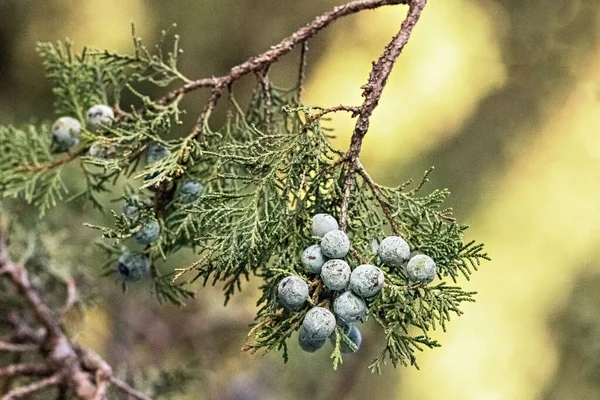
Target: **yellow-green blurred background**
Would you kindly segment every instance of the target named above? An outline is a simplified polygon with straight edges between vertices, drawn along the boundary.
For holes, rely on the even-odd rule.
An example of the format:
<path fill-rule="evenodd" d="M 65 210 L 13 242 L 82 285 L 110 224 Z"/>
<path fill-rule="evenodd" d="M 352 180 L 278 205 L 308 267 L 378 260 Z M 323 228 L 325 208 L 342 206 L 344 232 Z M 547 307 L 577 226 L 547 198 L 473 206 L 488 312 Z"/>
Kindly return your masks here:
<path fill-rule="evenodd" d="M 143 285 L 123 295 L 111 281 L 95 278 L 96 305 L 88 308 L 85 319 L 75 321 L 73 331 L 84 328 L 78 339 L 90 345 L 132 379 L 140 369 L 184 367 L 195 378 L 176 399 L 388 399 L 447 400 L 600 399 L 600 39 L 600 5 L 597 0 L 430 0 L 407 48 L 399 60 L 373 118 L 361 159 L 377 180 L 392 185 L 417 177 L 430 165 L 436 165 L 430 188 L 449 187 L 453 193 L 450 202 L 460 220 L 472 225 L 467 236 L 484 242 L 492 258 L 464 287 L 479 292 L 476 303 L 465 306 L 465 315 L 452 321 L 447 333 L 433 333 L 444 347 L 419 354 L 420 370 L 387 368 L 382 376 L 371 376 L 366 367 L 382 345 L 381 333 L 368 324 L 364 328 L 368 339 L 357 355 L 347 357 L 340 370 L 332 372 L 327 350 L 311 355 L 302 353 L 292 343 L 290 363 L 284 365 L 279 355 L 253 356 L 240 352 L 258 298 L 253 283 L 225 309 L 220 289 L 199 288 L 199 298 L 184 309 L 156 305 Z M 222 74 L 230 67 L 263 50 L 340 1 L 324 0 L 287 1 L 265 0 L 0 0 L 0 124 L 53 119 L 50 90 L 34 48 L 36 42 L 70 37 L 77 43 L 130 51 L 130 21 L 136 22 L 139 34 L 152 43 L 162 29 L 176 22 L 184 50 L 180 69 L 191 78 Z M 397 30 L 407 10 L 403 5 L 364 13 L 339 21 L 310 43 L 308 79 L 305 100 L 310 105 L 360 104 L 360 86 L 366 82 L 370 64 Z M 98 236 L 80 225 L 91 218 L 106 218 L 89 211 L 60 206 L 47 218 L 59 242 L 88 246 Z M 274 72 L 275 83 L 286 85 L 296 73 L 297 53 L 284 59 Z M 330 124 L 338 134 L 337 144 L 345 149 L 354 122 L 346 116 L 336 116 Z M 63 261 L 95 266 L 87 250 Z M 205 95 L 195 93 L 186 103 L 192 119 Z"/>

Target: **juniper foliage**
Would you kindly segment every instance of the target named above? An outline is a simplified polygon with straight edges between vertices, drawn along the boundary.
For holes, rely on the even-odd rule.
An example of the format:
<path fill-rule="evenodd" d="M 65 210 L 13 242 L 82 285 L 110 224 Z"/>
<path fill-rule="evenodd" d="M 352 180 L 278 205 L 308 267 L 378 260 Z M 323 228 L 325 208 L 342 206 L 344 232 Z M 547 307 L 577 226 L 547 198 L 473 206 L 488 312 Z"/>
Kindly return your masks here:
<path fill-rule="evenodd" d="M 303 249 L 319 241 L 311 236 L 310 221 L 315 213 L 342 214 L 341 198 L 350 195 L 347 219 L 352 248 L 347 260 L 353 268 L 368 261 L 384 271 L 386 283 L 381 294 L 367 300 L 370 318 L 380 325 L 385 337 L 384 347 L 370 368 L 379 373 L 382 364 L 418 366 L 415 352 L 440 345 L 428 335 L 438 327 L 444 328 L 452 315 L 460 315 L 462 303 L 473 301 L 474 292 L 467 292 L 455 285 L 462 277 L 467 279 L 487 257 L 482 245 L 462 239 L 466 226 L 459 224 L 442 204 L 450 192 L 437 189 L 424 194 L 429 169 L 418 186 L 409 181 L 396 187 L 385 187 L 372 181 L 363 168 L 358 174 L 347 164 L 347 153 L 332 147 L 322 108 L 302 105 L 299 86 L 289 90 L 275 87 L 258 74 L 257 85 L 248 104 L 241 107 L 229 89 L 225 123 L 218 128 L 208 123 L 208 115 L 201 115 L 199 135 L 180 136 L 183 110 L 179 107 L 183 92 L 170 98 L 153 98 L 142 91 L 148 83 L 160 87 L 193 82 L 178 71 L 179 38 L 165 31 L 154 50 L 145 46 L 134 30 L 134 49 L 132 55 L 88 48 L 77 54 L 70 41 L 37 45 L 53 89 L 56 116 L 72 116 L 85 124 L 86 109 L 96 104 L 111 104 L 117 117 L 112 126 L 96 132 L 83 128 L 80 145 L 65 154 L 52 153 L 49 125 L 0 126 L 0 186 L 3 198 L 15 198 L 34 205 L 42 216 L 60 201 L 80 200 L 102 210 L 107 207 L 99 195 L 105 192 L 120 200 L 135 192 L 145 199 L 138 219 L 132 221 L 114 209 L 112 226 L 87 225 L 100 231 L 105 240 L 98 244 L 106 251 L 105 275 L 115 275 L 114 264 L 146 217 L 157 217 L 161 226 L 161 238 L 142 250 L 152 260 L 150 288 L 159 301 L 181 305 L 194 295 L 189 283 L 198 280 L 205 284 L 223 284 L 225 303 L 253 276 L 262 281 L 258 312 L 246 350 L 253 352 L 277 350 L 288 360 L 287 340 L 297 331 L 306 312 L 314 305 L 330 307 L 333 294 L 325 289 L 319 277 L 305 272 L 298 256 Z M 429 255 L 437 264 L 441 283 L 427 286 L 410 284 L 402 268 L 388 268 L 380 263 L 371 243 L 391 234 L 401 235 L 413 250 Z M 277 284 L 287 275 L 298 275 L 310 285 L 310 301 L 298 312 L 285 312 L 277 302 Z M 177 199 L 177 187 L 188 180 L 204 184 L 203 197 L 190 205 Z M 162 261 L 185 248 L 193 249 L 199 256 L 194 264 L 171 269 Z M 77 169 L 86 185 L 82 191 L 71 194 L 63 179 L 66 168 Z M 156 142 L 171 151 L 169 155 L 153 164 L 145 165 L 145 150 Z M 332 356 L 334 367 L 342 362 L 341 343 L 355 347 L 339 327 Z M 101 157 L 88 154 L 88 149 L 96 142 L 110 150 Z M 116 193 L 116 182 L 127 181 L 127 193 Z M 138 100 L 135 104 L 123 104 L 124 92 Z M 355 182 L 349 193 L 345 192 L 348 176 Z"/>

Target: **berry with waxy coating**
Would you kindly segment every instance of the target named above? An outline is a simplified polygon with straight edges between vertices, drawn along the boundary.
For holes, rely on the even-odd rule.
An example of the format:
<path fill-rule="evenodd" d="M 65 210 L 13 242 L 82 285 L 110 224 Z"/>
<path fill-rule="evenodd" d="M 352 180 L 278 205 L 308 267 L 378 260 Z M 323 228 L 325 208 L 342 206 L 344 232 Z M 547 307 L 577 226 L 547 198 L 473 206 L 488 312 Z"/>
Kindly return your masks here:
<path fill-rule="evenodd" d="M 434 280 L 437 273 L 437 268 L 434 260 L 427 256 L 423 254 L 417 254 L 409 260 L 406 266 L 406 272 L 409 279 L 414 282 L 429 283 Z"/>
<path fill-rule="evenodd" d="M 146 159 L 148 164 L 152 164 L 170 155 L 171 151 L 167 148 L 160 144 L 157 143 L 150 145 L 147 151 Z"/>
<path fill-rule="evenodd" d="M 123 214 L 129 219 L 133 221 L 138 219 L 140 214 L 140 208 L 142 207 L 142 203 L 141 199 L 139 195 L 134 194 L 128 197 L 125 201 L 126 201 L 123 207 Z"/>
<path fill-rule="evenodd" d="M 345 261 L 337 259 L 333 259 L 324 263 L 320 273 L 323 283 L 328 289 L 336 291 L 345 290 L 347 287 L 350 280 L 351 270 L 349 266 Z"/>
<path fill-rule="evenodd" d="M 325 343 L 327 339 L 311 339 L 307 332 L 301 327 L 299 330 L 298 341 L 300 346 L 304 351 L 312 353 L 320 349 Z"/>
<path fill-rule="evenodd" d="M 95 131 L 103 127 L 111 126 L 114 119 L 114 113 L 111 107 L 106 105 L 100 104 L 92 106 L 87 112 L 86 117 L 86 123 L 89 130 Z"/>
<path fill-rule="evenodd" d="M 51 129 L 53 142 L 59 151 L 66 151 L 75 146 L 79 143 L 79 138 L 81 130 L 81 125 L 79 121 L 71 117 L 59 117 L 54 123 Z"/>
<path fill-rule="evenodd" d="M 331 258 L 338 259 L 342 258 L 346 256 L 350 249 L 350 241 L 347 235 L 343 231 L 339 230 L 334 230 L 329 232 L 324 235 L 321 241 L 321 250 L 326 257 Z"/>
<path fill-rule="evenodd" d="M 204 190 L 204 186 L 200 183 L 196 182 L 185 182 L 180 186 L 178 196 L 181 202 L 186 204 L 190 204 L 196 202 L 202 195 Z"/>
<path fill-rule="evenodd" d="M 309 291 L 308 284 L 298 276 L 288 276 L 281 280 L 278 286 L 278 298 L 281 305 L 288 310 L 292 310 L 300 308 L 308 299 L 309 295 Z"/>
<path fill-rule="evenodd" d="M 327 309 L 323 307 L 314 307 L 306 313 L 305 317 L 302 324 L 302 328 L 305 332 L 308 339 L 312 341 L 317 340 L 324 340 L 333 333 L 336 325 L 336 320 L 334 315 Z"/>
<path fill-rule="evenodd" d="M 302 252 L 301 257 L 301 261 L 305 268 L 307 272 L 316 274 L 320 273 L 323 265 L 326 261 L 326 258 L 323 254 L 320 245 L 311 245 Z"/>
<path fill-rule="evenodd" d="M 126 282 L 134 282 L 139 280 L 149 272 L 151 262 L 149 258 L 140 253 L 125 251 L 119 258 L 117 264 L 117 270 L 122 280 Z"/>
<path fill-rule="evenodd" d="M 362 342 L 362 336 L 360 331 L 355 325 L 351 324 L 349 325 L 344 325 L 343 328 L 344 332 L 350 341 L 354 343 L 356 347 L 357 352 Z M 354 353 L 349 344 L 348 344 L 340 337 L 340 351 L 345 354 L 348 353 Z M 337 331 L 336 333 L 330 337 L 331 342 L 335 347 Z"/>
<path fill-rule="evenodd" d="M 134 235 L 135 240 L 139 243 L 144 245 L 148 245 L 156 241 L 160 236 L 160 226 L 159 222 L 155 219 L 151 219 L 144 221 L 141 227 Z"/>
<path fill-rule="evenodd" d="M 338 230 L 339 226 L 337 220 L 332 216 L 328 214 L 321 213 L 313 216 L 312 221 L 312 232 L 314 236 L 323 237 L 327 233 L 334 230 Z"/>
<path fill-rule="evenodd" d="M 374 296 L 380 291 L 384 284 L 384 274 L 378 267 L 368 264 L 361 265 L 354 269 L 350 277 L 350 288 L 355 294 L 366 298 Z"/>
<path fill-rule="evenodd" d="M 379 245 L 378 254 L 382 262 L 386 265 L 392 267 L 397 267 L 401 266 L 403 262 L 409 259 L 410 255 L 410 250 L 406 241 L 398 236 L 390 236 L 383 239 Z"/>
<path fill-rule="evenodd" d="M 350 291 L 348 291 L 343 293 L 334 300 L 333 305 L 333 310 L 338 319 L 343 323 L 348 324 L 356 322 L 365 318 L 367 311 L 366 303 L 363 299 Z"/>

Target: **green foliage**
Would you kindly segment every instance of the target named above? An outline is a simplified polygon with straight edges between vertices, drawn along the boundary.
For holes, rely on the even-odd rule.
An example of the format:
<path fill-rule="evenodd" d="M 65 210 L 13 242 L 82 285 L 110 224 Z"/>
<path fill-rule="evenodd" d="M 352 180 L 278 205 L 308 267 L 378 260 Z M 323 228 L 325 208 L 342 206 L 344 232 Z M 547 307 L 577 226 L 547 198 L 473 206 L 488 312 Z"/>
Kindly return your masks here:
<path fill-rule="evenodd" d="M 439 346 L 428 334 L 438 326 L 444 329 L 452 314 L 460 316 L 462 303 L 472 301 L 474 293 L 442 282 L 429 286 L 411 284 L 401 268 L 389 268 L 378 262 L 372 242 L 392 234 L 401 234 L 413 250 L 429 255 L 437 264 L 440 279 L 455 282 L 470 275 L 487 256 L 481 244 L 462 241 L 466 226 L 457 224 L 450 210 L 441 207 L 449 192 L 444 189 L 421 195 L 429 170 L 420 184 L 410 190 L 411 182 L 392 188 L 375 184 L 364 171 L 356 175 L 344 153 L 330 146 L 331 137 L 315 115 L 316 111 L 299 103 L 296 90 L 287 91 L 259 82 L 247 107 L 241 107 L 229 91 L 227 120 L 218 130 L 206 123 L 198 134 L 175 138 L 183 111 L 178 107 L 182 96 L 174 96 L 170 102 L 140 93 L 139 83 L 150 83 L 162 88 L 176 81 L 191 82 L 177 70 L 178 36 L 169 52 L 162 49 L 169 32 L 164 32 L 153 53 L 134 35 L 134 55 L 87 49 L 76 55 L 70 42 L 38 45 L 48 76 L 54 87 L 56 113 L 84 120 L 86 110 L 95 103 L 113 104 L 117 117 L 112 127 L 95 133 L 84 129 L 81 142 L 70 154 L 51 154 L 49 126 L 0 127 L 1 156 L 0 185 L 3 197 L 21 198 L 35 205 L 43 214 L 60 199 L 78 199 L 102 209 L 106 206 L 98 195 L 107 192 L 119 199 L 134 192 L 144 198 L 139 218 L 134 221 L 113 210 L 112 226 L 87 225 L 100 231 L 106 240 L 100 245 L 107 253 L 104 275 L 115 275 L 115 261 L 133 242 L 131 238 L 146 218 L 157 218 L 161 226 L 161 238 L 142 250 L 151 260 L 151 290 L 159 301 L 180 305 L 193 296 L 182 276 L 209 284 L 224 283 L 225 303 L 242 287 L 242 282 L 254 275 L 263 281 L 259 307 L 248 352 L 280 350 L 287 361 L 287 341 L 298 329 L 306 312 L 314 305 L 330 307 L 333 297 L 317 276 L 307 274 L 300 262 L 299 252 L 318 240 L 310 235 L 310 220 L 318 212 L 341 217 L 343 196 L 350 196 L 347 218 L 352 250 L 346 261 L 353 267 L 368 261 L 383 269 L 386 281 L 382 293 L 368 300 L 369 317 L 382 327 L 387 342 L 371 368 L 379 373 L 382 364 L 417 365 L 415 353 L 425 347 Z M 283 276 L 298 275 L 310 283 L 311 301 L 299 312 L 286 312 L 278 305 L 276 287 Z M 163 272 L 158 265 L 183 248 L 191 248 L 199 255 L 195 264 Z M 61 179 L 62 170 L 77 160 L 86 187 L 78 193 L 70 194 Z M 205 188 L 201 199 L 185 205 L 176 198 L 179 185 L 187 181 L 201 182 Z M 169 156 L 145 166 L 145 150 L 156 142 L 170 150 Z M 335 368 L 342 361 L 341 342 L 354 346 L 339 328 L 332 357 Z M 121 102 L 125 89 L 141 101 L 141 109 Z M 86 154 L 94 142 L 108 150 L 99 157 Z M 115 182 L 127 180 L 127 193 L 115 193 Z M 349 192 L 344 191 L 348 176 L 354 184 Z"/>

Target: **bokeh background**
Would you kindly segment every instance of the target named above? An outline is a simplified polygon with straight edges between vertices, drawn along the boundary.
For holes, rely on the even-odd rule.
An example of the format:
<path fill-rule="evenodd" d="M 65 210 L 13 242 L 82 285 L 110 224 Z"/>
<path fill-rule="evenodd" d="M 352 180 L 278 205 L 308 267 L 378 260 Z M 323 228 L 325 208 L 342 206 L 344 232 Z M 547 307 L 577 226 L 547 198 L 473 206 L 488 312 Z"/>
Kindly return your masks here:
<path fill-rule="evenodd" d="M 467 236 L 485 242 L 492 259 L 464 287 L 479 292 L 476 303 L 465 306 L 465 315 L 452 321 L 447 333 L 433 333 L 443 346 L 419 355 L 420 370 L 388 367 L 381 376 L 371 375 L 366 367 L 383 344 L 380 333 L 370 325 L 364 327 L 368 339 L 357 355 L 346 357 L 339 371 L 332 371 L 327 351 L 306 355 L 291 345 L 291 361 L 285 365 L 277 353 L 263 357 L 240 352 L 258 297 L 253 282 L 225 309 L 219 288 L 198 288 L 198 298 L 183 309 L 155 304 L 143 284 L 123 295 L 111 280 L 98 278 L 92 243 L 98 234 L 82 227 L 82 222 L 109 218 L 89 209 L 61 204 L 44 222 L 52 232 L 56 260 L 88 274 L 95 302 L 73 318 L 70 329 L 83 342 L 95 348 L 132 381 L 164 369 L 178 372 L 167 377 L 176 389 L 167 399 L 389 399 L 446 400 L 600 399 L 600 89 L 600 7 L 597 0 L 430 0 L 407 48 L 399 60 L 374 116 L 361 159 L 377 180 L 390 186 L 421 175 L 429 165 L 436 165 L 430 188 L 449 187 L 453 193 L 450 202 L 460 220 L 472 225 Z M 80 48 L 84 44 L 126 52 L 131 49 L 130 22 L 136 22 L 138 33 L 151 43 L 163 29 L 177 22 L 184 52 L 180 69 L 191 78 L 217 75 L 265 49 L 324 11 L 342 2 L 329 0 L 282 1 L 270 0 L 0 0 L 0 124 L 54 119 L 51 96 L 34 43 L 71 37 Z M 360 104 L 360 86 L 366 81 L 371 63 L 396 31 L 407 10 L 402 6 L 361 13 L 338 22 L 310 43 L 309 66 L 305 100 L 310 105 Z M 296 73 L 297 53 L 285 58 L 274 72 L 275 84 L 288 85 Z M 346 116 L 335 117 L 330 124 L 337 132 L 336 144 L 345 149 L 354 122 Z M 196 93 L 186 101 L 192 119 L 205 96 Z M 178 266 L 193 258 L 185 253 L 171 262 Z M 79 185 L 74 174 L 70 185 Z"/>

